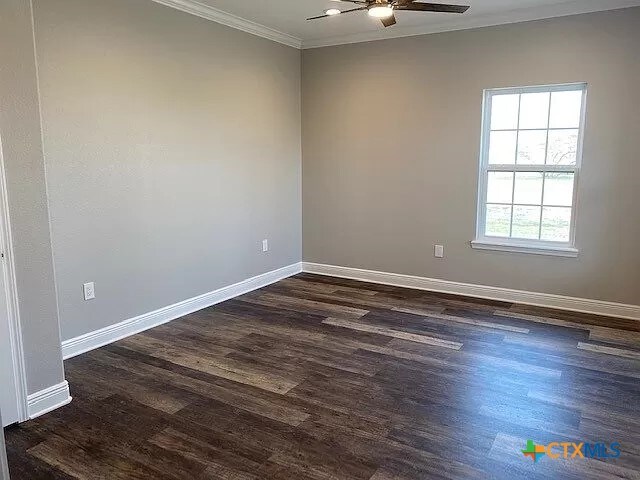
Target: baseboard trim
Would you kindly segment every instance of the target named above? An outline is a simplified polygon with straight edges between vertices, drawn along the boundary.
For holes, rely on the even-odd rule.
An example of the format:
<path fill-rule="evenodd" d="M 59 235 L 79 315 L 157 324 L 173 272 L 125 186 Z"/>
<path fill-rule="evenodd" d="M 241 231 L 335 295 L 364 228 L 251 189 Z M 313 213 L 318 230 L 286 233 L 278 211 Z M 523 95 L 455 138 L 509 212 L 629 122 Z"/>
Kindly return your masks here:
<path fill-rule="evenodd" d="M 50 412 L 71 402 L 72 398 L 70 394 L 68 382 L 64 381 L 60 383 L 39 391 L 33 394 L 28 395 L 27 399 L 28 407 L 28 418 L 33 419 Z"/>
<path fill-rule="evenodd" d="M 77 337 L 62 342 L 62 353 L 65 360 L 116 341 L 141 332 L 230 299 L 276 282 L 301 272 L 302 268 L 301 263 L 297 263 L 256 276 L 226 287 L 195 297 L 168 306 Z"/>
<path fill-rule="evenodd" d="M 304 272 L 364 281 L 368 282 L 458 295 L 523 304 L 612 317 L 636 320 L 640 320 L 640 305 L 632 305 L 588 299 L 510 289 L 504 288 L 455 282 L 431 278 L 345 267 L 307 262 L 302 262 L 302 268 Z"/>

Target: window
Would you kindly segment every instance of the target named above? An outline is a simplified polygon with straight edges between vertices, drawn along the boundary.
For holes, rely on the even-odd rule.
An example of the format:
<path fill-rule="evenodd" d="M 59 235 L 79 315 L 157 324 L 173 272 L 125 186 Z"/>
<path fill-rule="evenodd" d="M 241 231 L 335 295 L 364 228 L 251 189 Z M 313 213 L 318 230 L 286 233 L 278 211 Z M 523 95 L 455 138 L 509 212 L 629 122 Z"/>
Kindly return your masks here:
<path fill-rule="evenodd" d="M 477 235 L 471 246 L 475 248 L 568 256 L 577 256 L 574 241 L 574 226 L 577 183 L 581 157 L 586 91 L 586 84 L 562 85 L 490 90 L 485 91 L 478 207 Z"/>

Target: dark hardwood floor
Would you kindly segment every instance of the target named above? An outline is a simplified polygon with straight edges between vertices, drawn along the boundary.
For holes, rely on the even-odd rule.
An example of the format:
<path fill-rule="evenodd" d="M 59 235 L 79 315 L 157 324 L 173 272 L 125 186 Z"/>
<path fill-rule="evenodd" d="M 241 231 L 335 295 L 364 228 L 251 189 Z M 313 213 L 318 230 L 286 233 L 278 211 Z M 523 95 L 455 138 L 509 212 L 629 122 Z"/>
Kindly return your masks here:
<path fill-rule="evenodd" d="M 407 480 L 412 479 L 640 479 L 640 322 L 534 308 L 302 274 L 65 362 L 74 401 L 70 405 L 6 431 L 12 480 L 63 479 L 317 479 Z M 620 443 L 620 458 L 542 458 L 535 462 L 522 454 L 528 439 L 541 444 L 556 442 Z"/>

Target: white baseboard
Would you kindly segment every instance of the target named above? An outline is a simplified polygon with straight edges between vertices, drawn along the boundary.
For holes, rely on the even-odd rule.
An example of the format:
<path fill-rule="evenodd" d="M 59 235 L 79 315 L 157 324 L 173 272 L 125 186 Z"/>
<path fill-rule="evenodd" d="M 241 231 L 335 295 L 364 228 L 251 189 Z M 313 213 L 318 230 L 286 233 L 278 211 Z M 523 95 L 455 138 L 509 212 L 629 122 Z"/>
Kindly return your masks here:
<path fill-rule="evenodd" d="M 60 383 L 39 391 L 33 394 L 28 395 L 27 399 L 28 407 L 28 418 L 33 419 L 65 405 L 71 402 L 72 398 L 70 395 L 69 386 L 67 380 Z"/>
<path fill-rule="evenodd" d="M 62 351 L 64 360 L 70 358 L 173 320 L 268 285 L 301 272 L 301 263 L 297 263 L 256 276 L 226 287 L 195 297 L 180 302 L 121 322 L 62 342 Z"/>
<path fill-rule="evenodd" d="M 314 263 L 302 262 L 302 268 L 304 272 L 364 281 L 369 282 L 429 291 L 523 304 L 591 314 L 636 320 L 640 320 L 640 305 L 630 305 L 596 300 L 517 290 L 489 286 L 469 284 L 415 276 Z"/>

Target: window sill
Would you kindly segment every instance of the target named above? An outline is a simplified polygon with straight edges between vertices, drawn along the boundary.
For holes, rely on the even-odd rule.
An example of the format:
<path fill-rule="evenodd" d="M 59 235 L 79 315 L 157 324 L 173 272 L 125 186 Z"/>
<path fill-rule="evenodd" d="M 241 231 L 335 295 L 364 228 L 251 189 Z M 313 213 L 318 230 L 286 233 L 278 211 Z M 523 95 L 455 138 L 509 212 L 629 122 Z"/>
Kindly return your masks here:
<path fill-rule="evenodd" d="M 506 252 L 553 256 L 574 258 L 578 257 L 579 251 L 578 249 L 570 247 L 558 246 L 536 245 L 517 244 L 495 241 L 475 240 L 471 242 L 472 248 L 482 250 L 501 251 Z"/>

